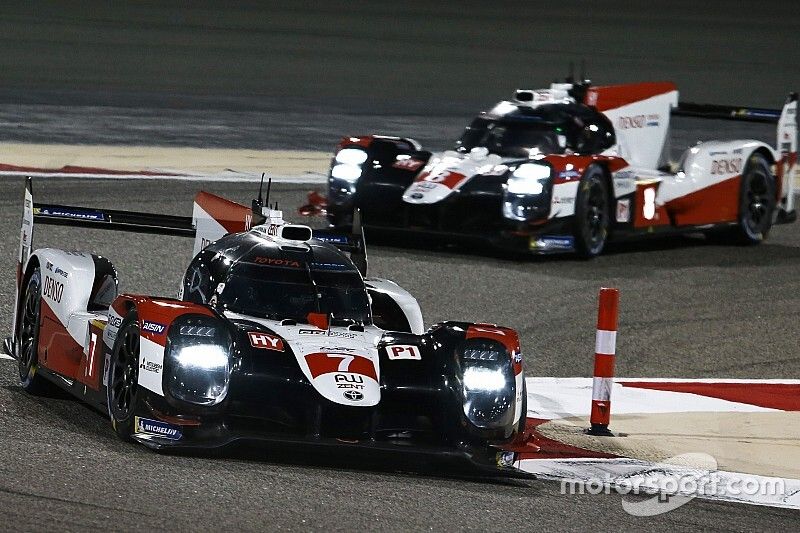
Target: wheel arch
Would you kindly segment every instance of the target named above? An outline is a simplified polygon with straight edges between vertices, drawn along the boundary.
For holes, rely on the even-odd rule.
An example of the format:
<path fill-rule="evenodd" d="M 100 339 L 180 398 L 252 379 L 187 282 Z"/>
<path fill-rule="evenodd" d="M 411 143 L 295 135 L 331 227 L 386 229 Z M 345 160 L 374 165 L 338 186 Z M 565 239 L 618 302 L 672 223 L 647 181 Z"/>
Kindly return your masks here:
<path fill-rule="evenodd" d="M 25 289 L 35 269 L 40 267 L 41 263 L 36 252 L 34 252 L 30 257 L 20 278 L 20 283 L 18 289 L 18 295 L 16 305 L 16 309 L 13 334 L 14 334 L 14 341 L 16 343 L 20 319 L 21 318 L 20 313 L 23 303 Z"/>

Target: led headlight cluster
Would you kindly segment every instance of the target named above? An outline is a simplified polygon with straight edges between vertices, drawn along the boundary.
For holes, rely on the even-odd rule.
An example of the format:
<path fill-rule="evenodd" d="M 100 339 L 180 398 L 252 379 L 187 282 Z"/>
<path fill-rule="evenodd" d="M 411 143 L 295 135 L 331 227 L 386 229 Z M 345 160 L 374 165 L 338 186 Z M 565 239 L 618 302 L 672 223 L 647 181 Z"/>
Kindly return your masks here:
<path fill-rule="evenodd" d="M 472 424 L 480 428 L 501 428 L 510 423 L 514 416 L 515 382 L 511 361 L 504 347 L 494 340 L 469 339 L 458 350 L 458 357 L 460 366 L 464 413 Z"/>
<path fill-rule="evenodd" d="M 542 193 L 544 187 L 544 183 L 550 176 L 551 170 L 549 166 L 533 163 L 524 163 L 515 169 L 507 182 L 507 191 L 512 194 L 527 195 L 534 195 Z"/>
<path fill-rule="evenodd" d="M 331 171 L 331 176 L 335 178 L 350 182 L 355 182 L 362 175 L 362 169 L 361 165 L 367 160 L 368 156 L 364 150 L 353 148 L 346 148 L 339 151 L 335 157 L 335 163 Z"/>
<path fill-rule="evenodd" d="M 550 182 L 552 170 L 549 165 L 541 163 L 523 163 L 514 170 L 504 186 L 503 214 L 506 218 L 517 221 L 526 221 L 545 216 L 549 213 L 550 193 L 551 187 Z"/>
<path fill-rule="evenodd" d="M 199 405 L 214 405 L 222 401 L 227 394 L 230 374 L 230 361 L 231 339 L 227 330 L 219 321 L 212 317 L 197 315 L 186 315 L 176 319 L 169 331 L 165 354 L 164 386 L 174 398 Z"/>

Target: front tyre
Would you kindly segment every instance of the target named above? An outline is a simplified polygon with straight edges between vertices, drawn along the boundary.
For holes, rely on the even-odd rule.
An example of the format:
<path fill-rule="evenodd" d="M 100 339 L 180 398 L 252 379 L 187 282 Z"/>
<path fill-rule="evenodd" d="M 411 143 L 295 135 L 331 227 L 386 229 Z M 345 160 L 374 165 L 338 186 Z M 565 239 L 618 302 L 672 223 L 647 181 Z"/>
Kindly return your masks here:
<path fill-rule="evenodd" d="M 134 309 L 125 318 L 120 326 L 112 349 L 107 390 L 108 409 L 114 430 L 121 439 L 126 441 L 130 440 L 135 430 L 135 419 L 140 401 L 140 393 L 138 383 L 139 355 L 140 343 L 138 317 Z"/>
<path fill-rule="evenodd" d="M 590 166 L 583 175 L 579 184 L 575 208 L 575 225 L 574 232 L 576 252 L 582 257 L 588 259 L 599 255 L 604 249 L 608 235 L 609 227 L 609 194 L 608 187 L 603 170 L 596 166 Z"/>
<path fill-rule="evenodd" d="M 36 395 L 45 394 L 51 386 L 38 372 L 38 344 L 41 319 L 41 293 L 42 289 L 40 269 L 37 267 L 30 276 L 24 294 L 21 312 L 18 343 L 19 351 L 18 367 L 21 385 L 26 392 Z"/>
<path fill-rule="evenodd" d="M 738 240 L 744 244 L 752 245 L 757 244 L 765 239 L 771 227 L 776 203 L 775 183 L 771 173 L 769 164 L 763 155 L 755 152 L 749 159 L 742 174 L 739 203 L 738 230 Z"/>

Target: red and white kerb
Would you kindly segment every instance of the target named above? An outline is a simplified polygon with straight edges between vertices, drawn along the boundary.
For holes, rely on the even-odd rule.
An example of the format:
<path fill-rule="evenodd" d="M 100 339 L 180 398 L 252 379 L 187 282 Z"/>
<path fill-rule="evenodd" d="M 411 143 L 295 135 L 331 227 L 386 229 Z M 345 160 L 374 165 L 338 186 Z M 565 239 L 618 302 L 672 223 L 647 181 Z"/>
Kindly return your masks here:
<path fill-rule="evenodd" d="M 612 288 L 601 288 L 599 295 L 599 304 L 597 326 L 591 413 L 590 418 L 592 433 L 607 433 L 610 419 L 611 395 L 614 373 L 614 365 L 618 319 L 619 290 Z"/>

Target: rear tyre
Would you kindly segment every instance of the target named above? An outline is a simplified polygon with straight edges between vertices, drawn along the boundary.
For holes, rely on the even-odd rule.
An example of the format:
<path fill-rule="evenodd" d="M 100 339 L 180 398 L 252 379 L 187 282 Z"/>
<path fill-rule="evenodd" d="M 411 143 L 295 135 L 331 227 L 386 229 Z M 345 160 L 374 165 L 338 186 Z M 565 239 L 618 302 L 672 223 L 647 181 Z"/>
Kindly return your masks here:
<path fill-rule="evenodd" d="M 121 324 L 113 346 L 111 355 L 107 391 L 107 397 L 109 413 L 114 431 L 122 440 L 129 441 L 135 430 L 135 417 L 138 411 L 140 403 L 140 393 L 138 383 L 139 355 L 139 327 L 137 314 L 134 309 L 125 318 Z"/>
<path fill-rule="evenodd" d="M 749 158 L 742 176 L 741 181 L 737 239 L 742 243 L 748 245 L 758 244 L 766 238 L 771 227 L 776 203 L 775 183 L 771 173 L 769 164 L 763 155 L 756 153 Z"/>
<path fill-rule="evenodd" d="M 579 183 L 575 209 L 575 226 L 574 233 L 576 253 L 583 258 L 589 259 L 599 255 L 604 249 L 608 235 L 609 227 L 609 193 L 607 183 L 602 169 L 591 165 L 584 174 Z"/>
<path fill-rule="evenodd" d="M 38 344 L 41 319 L 41 290 L 42 290 L 40 269 L 36 267 L 29 279 L 25 290 L 22 304 L 19 330 L 18 349 L 18 366 L 21 385 L 26 392 L 36 395 L 44 394 L 51 391 L 53 387 L 44 377 L 37 373 L 38 367 Z"/>

